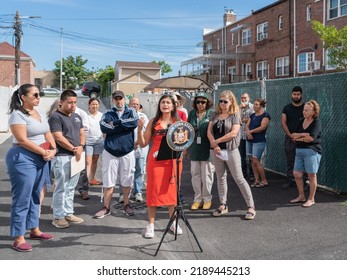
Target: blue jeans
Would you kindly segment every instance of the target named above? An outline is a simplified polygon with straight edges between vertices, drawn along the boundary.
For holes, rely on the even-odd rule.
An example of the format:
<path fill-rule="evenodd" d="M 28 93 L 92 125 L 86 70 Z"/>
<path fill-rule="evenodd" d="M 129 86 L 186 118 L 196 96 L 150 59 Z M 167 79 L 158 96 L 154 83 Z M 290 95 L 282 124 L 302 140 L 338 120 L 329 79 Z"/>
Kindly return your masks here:
<path fill-rule="evenodd" d="M 70 175 L 71 164 L 71 160 L 72 156 L 56 156 L 52 161 L 52 167 L 51 167 L 55 177 L 55 188 L 53 194 L 52 202 L 53 210 L 53 215 L 54 219 L 60 219 L 65 217 L 74 213 L 73 207 L 74 191 L 79 179 L 79 173 L 72 177 Z"/>
<path fill-rule="evenodd" d="M 241 139 L 240 141 L 239 150 L 241 158 L 242 170 L 243 174 L 245 178 L 249 177 L 254 177 L 254 175 L 251 162 L 249 156 L 247 156 L 246 151 L 246 144 L 247 140 L 245 140 Z"/>
<path fill-rule="evenodd" d="M 20 147 L 11 147 L 6 156 L 6 162 L 9 176 L 12 188 L 11 223 L 10 229 L 12 237 L 21 236 L 25 234 L 27 229 L 32 229 L 39 226 L 39 216 L 40 194 L 49 173 L 47 162 L 43 160 L 42 156 Z"/>
<path fill-rule="evenodd" d="M 140 158 L 136 158 L 135 168 L 134 179 L 134 195 L 138 193 L 142 193 L 143 185 L 143 180 L 144 168 L 145 158 L 143 157 L 138 157 Z"/>

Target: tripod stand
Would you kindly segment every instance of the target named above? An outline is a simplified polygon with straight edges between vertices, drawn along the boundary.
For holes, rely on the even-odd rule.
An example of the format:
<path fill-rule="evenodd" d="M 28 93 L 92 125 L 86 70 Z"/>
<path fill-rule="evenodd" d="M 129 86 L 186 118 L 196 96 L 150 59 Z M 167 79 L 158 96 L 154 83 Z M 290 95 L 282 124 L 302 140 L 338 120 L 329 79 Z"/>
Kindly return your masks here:
<path fill-rule="evenodd" d="M 177 197 L 177 204 L 174 209 L 174 211 L 171 217 L 164 233 L 159 244 L 155 253 L 156 257 L 158 253 L 162 243 L 167 233 L 174 222 L 175 222 L 175 240 L 177 240 L 177 237 L 178 221 L 180 217 L 186 225 L 186 226 L 192 234 L 201 252 L 203 252 L 203 251 L 195 234 L 183 210 L 181 200 L 179 194 L 180 186 L 180 182 L 179 167 L 181 160 L 181 152 L 177 151 L 176 152 L 176 175 Z"/>

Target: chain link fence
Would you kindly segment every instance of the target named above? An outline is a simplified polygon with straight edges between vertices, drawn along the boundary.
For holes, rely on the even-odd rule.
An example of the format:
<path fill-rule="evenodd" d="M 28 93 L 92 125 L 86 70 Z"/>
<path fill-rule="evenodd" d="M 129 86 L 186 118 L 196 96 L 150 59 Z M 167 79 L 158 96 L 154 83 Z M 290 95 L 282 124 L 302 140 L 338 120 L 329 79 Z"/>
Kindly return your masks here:
<path fill-rule="evenodd" d="M 266 97 L 267 103 L 266 111 L 271 115 L 271 121 L 267 133 L 267 151 L 265 164 L 266 168 L 279 173 L 286 174 L 286 161 L 284 151 L 284 133 L 281 127 L 281 116 L 283 107 L 287 104 L 291 102 L 291 91 L 294 86 L 301 86 L 303 90 L 303 100 L 307 101 L 311 99 L 315 100 L 320 104 L 321 110 L 320 118 L 322 122 L 323 131 L 322 132 L 322 158 L 318 174 L 318 184 L 325 186 L 340 192 L 347 192 L 347 172 L 345 164 L 347 157 L 347 123 L 346 119 L 347 99 L 347 72 L 338 73 L 305 77 L 291 78 L 222 85 L 218 87 L 213 96 L 214 102 L 218 99 L 219 94 L 224 90 L 231 89 L 236 96 L 240 101 L 240 95 L 245 92 L 249 93 L 251 100 L 261 97 Z"/>

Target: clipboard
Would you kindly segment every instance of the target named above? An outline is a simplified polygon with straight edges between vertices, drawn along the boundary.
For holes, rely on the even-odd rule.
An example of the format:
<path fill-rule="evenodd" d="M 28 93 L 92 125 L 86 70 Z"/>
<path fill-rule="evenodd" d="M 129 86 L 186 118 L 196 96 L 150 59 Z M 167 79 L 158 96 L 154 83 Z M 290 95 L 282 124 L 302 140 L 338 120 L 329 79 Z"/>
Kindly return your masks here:
<path fill-rule="evenodd" d="M 166 140 L 166 136 L 163 136 L 161 142 L 159 149 L 158 154 L 156 158 L 157 161 L 164 160 L 176 159 L 180 157 L 179 156 L 180 152 L 176 152 L 170 148 Z"/>
<path fill-rule="evenodd" d="M 81 154 L 81 157 L 79 161 L 76 161 L 76 157 L 74 155 L 71 159 L 70 166 L 70 176 L 72 177 L 79 173 L 86 168 L 85 161 L 85 152 L 84 150 Z"/>

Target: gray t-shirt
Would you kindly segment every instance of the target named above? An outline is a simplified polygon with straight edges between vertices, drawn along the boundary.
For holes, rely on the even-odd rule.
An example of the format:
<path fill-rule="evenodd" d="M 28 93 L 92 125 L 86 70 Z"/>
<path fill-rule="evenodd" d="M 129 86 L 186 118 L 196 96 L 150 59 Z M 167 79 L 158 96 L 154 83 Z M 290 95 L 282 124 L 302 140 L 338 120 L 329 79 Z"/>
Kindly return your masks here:
<path fill-rule="evenodd" d="M 46 141 L 44 135 L 45 133 L 49 132 L 49 127 L 48 122 L 45 115 L 38 111 L 37 111 L 39 114 L 41 118 L 41 122 L 38 120 L 17 110 L 16 110 L 11 113 L 11 114 L 9 118 L 9 126 L 18 124 L 25 125 L 26 125 L 27 135 L 28 140 L 32 141 L 33 142 L 38 145 L 42 144 Z M 13 136 L 13 142 L 14 144 L 18 143 L 17 139 Z"/>

